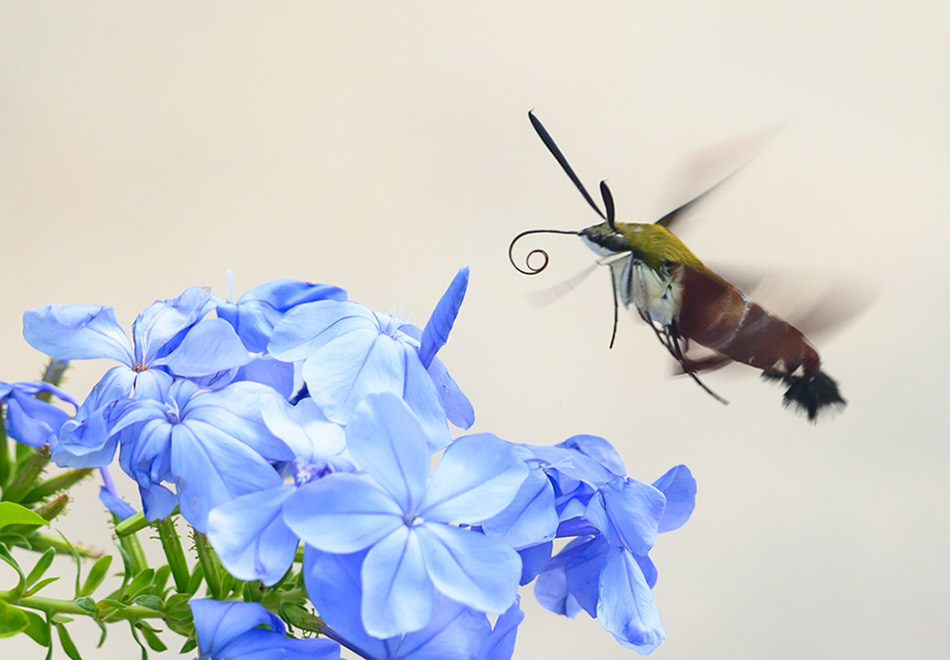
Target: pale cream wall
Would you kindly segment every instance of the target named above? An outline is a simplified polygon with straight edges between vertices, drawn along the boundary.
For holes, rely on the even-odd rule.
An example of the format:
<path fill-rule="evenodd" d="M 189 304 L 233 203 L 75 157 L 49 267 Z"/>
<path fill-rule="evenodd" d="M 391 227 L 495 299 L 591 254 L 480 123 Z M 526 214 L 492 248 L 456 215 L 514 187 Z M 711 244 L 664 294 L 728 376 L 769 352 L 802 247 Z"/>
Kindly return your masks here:
<path fill-rule="evenodd" d="M 686 528 L 662 538 L 653 555 L 661 575 L 655 592 L 670 636 L 654 658 L 934 657 L 945 651 L 950 589 L 948 497 L 948 321 L 946 301 L 950 157 L 947 11 L 939 2 L 734 2 L 69 3 L 0 3 L 0 356 L 0 380 L 32 378 L 41 358 L 19 338 L 22 310 L 51 302 L 113 304 L 125 324 L 148 303 L 201 283 L 225 293 L 225 269 L 234 269 L 238 292 L 274 277 L 294 277 L 335 283 L 378 310 L 400 309 L 421 323 L 459 265 L 472 265 L 471 289 L 443 358 L 475 405 L 477 428 L 517 442 L 552 443 L 578 432 L 600 433 L 618 445 L 632 475 L 649 481 L 679 461 L 689 464 L 700 483 L 696 513 Z M 590 264 L 591 254 L 572 238 L 550 237 L 551 268 L 537 279 L 521 277 L 506 262 L 508 240 L 531 227 L 579 228 L 595 219 L 533 134 L 525 114 L 535 108 L 589 186 L 609 177 L 621 220 L 652 220 L 695 191 L 681 169 L 696 148 L 785 122 L 770 146 L 685 229 L 682 237 L 704 260 L 789 272 L 791 289 L 854 281 L 879 293 L 874 307 L 819 346 L 850 405 L 843 416 L 814 428 L 781 408 L 781 392 L 742 368 L 708 376 L 709 384 L 733 403 L 723 408 L 687 381 L 669 379 L 670 362 L 641 323 L 625 317 L 614 351 L 607 350 L 611 312 L 608 276 L 599 272 L 571 295 L 537 312 L 524 297 Z M 565 621 L 539 609 L 528 592 L 517 658 L 633 657 L 590 620 Z M 70 537 L 108 547 L 108 529 L 90 484 L 61 527 Z M 127 629 L 116 628 L 103 650 L 92 650 L 98 632 L 89 624 L 78 637 L 87 658 L 134 657 Z M 77 365 L 67 385 L 83 396 L 107 365 Z M 43 657 L 30 640 L 0 640 L 4 657 Z"/>

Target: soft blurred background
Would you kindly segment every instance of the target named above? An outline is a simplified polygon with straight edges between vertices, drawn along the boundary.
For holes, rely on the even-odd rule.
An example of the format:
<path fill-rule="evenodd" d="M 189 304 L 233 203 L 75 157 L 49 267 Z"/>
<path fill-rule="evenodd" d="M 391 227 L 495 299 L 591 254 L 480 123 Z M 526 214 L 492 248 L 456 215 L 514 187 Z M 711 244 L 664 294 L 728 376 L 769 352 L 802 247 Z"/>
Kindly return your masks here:
<path fill-rule="evenodd" d="M 938 657 L 946 652 L 950 583 L 948 344 L 950 317 L 945 311 L 950 227 L 950 52 L 946 6 L 929 2 L 684 2 L 657 2 L 1 3 L 0 12 L 0 297 L 0 380 L 36 378 L 44 358 L 21 339 L 22 310 L 52 302 L 112 304 L 126 326 L 145 305 L 199 283 L 226 295 L 226 271 L 233 268 L 237 294 L 269 279 L 289 277 L 339 284 L 355 299 L 383 312 L 395 308 L 421 324 L 459 266 L 472 266 L 470 291 L 443 358 L 476 407 L 476 428 L 516 442 L 553 443 L 585 431 L 614 441 L 633 476 L 650 481 L 676 463 L 688 463 L 700 484 L 695 515 L 683 529 L 662 537 L 652 555 L 661 572 L 655 591 L 669 636 L 654 658 Z M 514 234 L 533 227 L 580 228 L 597 220 L 532 132 L 525 113 L 534 107 L 589 188 L 608 177 L 622 220 L 650 221 L 702 189 L 690 169 L 698 149 L 780 125 L 770 144 L 679 233 L 708 263 L 786 273 L 785 287 L 807 295 L 835 290 L 841 300 L 872 290 L 875 302 L 837 333 L 816 338 L 826 367 L 850 403 L 844 414 L 814 427 L 781 407 L 781 390 L 741 367 L 708 375 L 709 385 L 732 402 L 724 408 L 687 380 L 670 378 L 670 360 L 641 321 L 622 316 L 616 348 L 607 350 L 612 315 L 608 275 L 600 271 L 557 303 L 535 311 L 524 297 L 573 275 L 594 258 L 575 238 L 549 237 L 521 247 L 548 247 L 552 265 L 536 279 L 517 274 L 505 253 Z M 571 621 L 541 610 L 528 590 L 516 658 L 632 657 L 585 614 Z M 72 539 L 111 549 L 110 529 L 90 481 L 58 527 Z M 101 650 L 91 622 L 72 626 L 85 658 L 135 657 L 128 630 L 117 626 Z M 75 364 L 65 387 L 83 397 L 108 364 Z M 4 657 L 43 658 L 40 648 L 22 636 L 0 642 Z"/>

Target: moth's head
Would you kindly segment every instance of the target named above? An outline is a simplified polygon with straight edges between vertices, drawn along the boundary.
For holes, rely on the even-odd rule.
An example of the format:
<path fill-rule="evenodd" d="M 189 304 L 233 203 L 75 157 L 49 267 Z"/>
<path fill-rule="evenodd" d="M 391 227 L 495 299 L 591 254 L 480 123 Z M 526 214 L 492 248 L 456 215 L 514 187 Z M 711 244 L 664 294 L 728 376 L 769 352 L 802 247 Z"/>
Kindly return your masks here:
<path fill-rule="evenodd" d="M 579 233 L 583 241 L 596 253 L 601 256 L 605 256 L 616 253 L 630 251 L 631 247 L 629 240 L 618 230 L 613 222 L 605 222 L 582 229 Z"/>

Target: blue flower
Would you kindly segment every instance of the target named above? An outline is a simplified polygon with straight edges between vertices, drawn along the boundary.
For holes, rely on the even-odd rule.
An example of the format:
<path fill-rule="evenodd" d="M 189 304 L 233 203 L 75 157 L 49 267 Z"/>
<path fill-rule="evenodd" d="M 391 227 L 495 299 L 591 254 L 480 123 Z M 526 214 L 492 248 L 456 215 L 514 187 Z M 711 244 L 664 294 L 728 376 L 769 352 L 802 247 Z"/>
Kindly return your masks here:
<path fill-rule="evenodd" d="M 657 579 L 657 571 L 648 554 L 655 543 L 658 532 L 672 531 L 686 522 L 694 507 L 696 484 L 688 469 L 683 465 L 672 468 L 651 486 L 628 478 L 616 477 L 596 490 L 590 498 L 583 516 L 572 519 L 559 528 L 559 536 L 567 529 L 584 535 L 572 541 L 555 557 L 549 561 L 536 582 L 535 593 L 540 603 L 549 610 L 573 617 L 583 608 L 624 646 L 643 654 L 650 653 L 667 636 L 652 591 Z"/>
<path fill-rule="evenodd" d="M 294 459 L 286 464 L 296 484 L 276 484 L 271 489 L 246 494 L 219 506 L 210 512 L 208 520 L 208 537 L 218 553 L 223 564 L 231 574 L 243 580 L 260 580 L 266 585 L 273 585 L 281 579 L 292 564 L 299 540 L 283 521 L 283 504 L 300 486 L 334 472 L 357 470 L 346 448 L 343 429 L 325 418 L 311 399 L 305 398 L 293 407 L 276 394 L 260 397 L 262 418 L 271 432 L 291 449 Z"/>
<path fill-rule="evenodd" d="M 332 300 L 343 301 L 347 299 L 346 291 L 335 286 L 288 279 L 279 279 L 258 286 L 245 292 L 237 301 L 218 301 L 216 309 L 217 315 L 231 324 L 248 350 L 258 353 L 264 353 L 274 328 L 287 312 L 300 305 L 321 300 Z M 229 271 L 229 285 L 233 292 L 233 280 Z"/>
<path fill-rule="evenodd" d="M 519 598 L 499 617 L 493 628 L 484 613 L 473 610 L 438 593 L 434 594 L 433 616 L 422 630 L 382 639 L 371 636 L 364 627 L 361 615 L 363 588 L 361 584 L 361 568 L 367 551 L 345 555 L 325 553 L 308 546 L 304 555 L 304 577 L 311 600 L 325 622 L 346 641 L 348 646 L 364 656 L 384 660 L 428 660 L 445 658 L 483 660 L 509 660 L 513 652 L 518 626 L 523 619 Z"/>
<path fill-rule="evenodd" d="M 198 391 L 198 386 L 188 380 L 179 380 L 169 387 L 166 395 L 159 399 L 136 399 L 125 402 L 112 430 L 121 440 L 120 465 L 139 485 L 147 520 L 167 517 L 177 502 L 183 516 L 199 531 L 206 532 L 208 514 L 210 510 L 239 496 L 277 487 L 281 484 L 281 478 L 267 460 L 289 460 L 294 457 L 287 445 L 272 435 L 261 418 L 259 403 L 262 396 L 273 394 L 272 388 L 252 382 L 238 382 L 216 391 Z M 176 498 L 161 482 L 173 482 L 176 487 Z"/>
<path fill-rule="evenodd" d="M 52 305 L 28 310 L 23 317 L 25 339 L 35 348 L 57 359 L 70 360 L 108 358 L 122 363 L 106 373 L 80 408 L 74 420 L 64 425 L 54 460 L 62 466 L 96 467 L 110 463 L 116 446 L 110 439 L 112 403 L 127 398 L 162 398 L 173 380 L 173 376 L 207 376 L 239 367 L 252 359 L 229 324 L 219 319 L 199 320 L 214 307 L 210 293 L 201 287 L 191 287 L 176 298 L 153 303 L 138 316 L 133 324 L 131 344 L 117 321 L 113 307 L 89 305 Z"/>
<path fill-rule="evenodd" d="M 267 384 L 273 387 L 288 399 L 295 393 L 294 365 L 276 360 L 265 351 L 275 326 L 289 310 L 302 304 L 323 300 L 346 300 L 347 296 L 344 290 L 334 286 L 287 279 L 279 279 L 258 286 L 244 293 L 237 301 L 218 301 L 216 309 L 218 317 L 225 320 L 234 328 L 247 350 L 258 355 L 256 359 L 241 367 L 234 376 L 234 380 L 251 380 Z M 230 270 L 228 274 L 229 287 L 233 300 L 233 278 Z"/>
<path fill-rule="evenodd" d="M 18 442 L 37 448 L 48 445 L 55 451 L 58 445 L 58 437 L 62 426 L 71 417 L 67 412 L 49 402 L 36 398 L 37 394 L 44 392 L 52 394 L 77 409 L 80 403 L 68 393 L 53 385 L 43 382 L 24 382 L 6 383 L 0 382 L 0 403 L 5 408 L 6 420 L 0 419 L 0 423 L 5 423 L 7 434 Z"/>
<path fill-rule="evenodd" d="M 425 328 L 421 331 L 415 326 L 390 315 L 375 313 L 357 302 L 321 301 L 300 305 L 289 311 L 275 328 L 267 350 L 278 359 L 289 362 L 303 361 L 302 375 L 310 395 L 329 420 L 345 425 L 359 403 L 366 394 L 388 392 L 401 396 L 419 417 L 433 450 L 441 449 L 451 441 L 446 419 L 461 428 L 469 428 L 475 419 L 471 405 L 435 354 L 447 339 L 466 290 L 469 272 L 467 267 L 460 270 L 437 305 Z"/>
<path fill-rule="evenodd" d="M 340 658 L 340 648 L 336 642 L 326 639 L 296 639 L 285 636 L 286 627 L 279 617 L 269 612 L 258 603 L 228 602 L 200 599 L 193 599 L 190 604 L 193 615 L 200 660 L 269 660 L 277 657 L 289 660 L 332 660 Z"/>
<path fill-rule="evenodd" d="M 390 394 L 368 395 L 355 411 L 346 428 L 348 450 L 366 475 L 334 473 L 300 488 L 284 504 L 284 522 L 309 545 L 328 553 L 347 554 L 368 550 L 361 569 L 363 626 L 372 637 L 384 638 L 423 629 L 433 616 L 433 590 L 481 612 L 504 612 L 514 600 L 521 571 L 521 560 L 512 548 L 475 530 L 456 527 L 450 523 L 473 524 L 497 514 L 512 501 L 528 471 L 511 446 L 490 433 L 460 437 L 445 452 L 427 484 L 430 454 L 420 421 L 401 398 Z"/>

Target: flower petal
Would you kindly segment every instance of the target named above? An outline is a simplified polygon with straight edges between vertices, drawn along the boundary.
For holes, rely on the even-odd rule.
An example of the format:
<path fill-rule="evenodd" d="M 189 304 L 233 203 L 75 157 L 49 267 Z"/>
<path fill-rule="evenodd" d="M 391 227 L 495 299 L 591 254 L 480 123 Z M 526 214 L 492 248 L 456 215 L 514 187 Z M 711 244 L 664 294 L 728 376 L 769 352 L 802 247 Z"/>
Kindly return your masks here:
<path fill-rule="evenodd" d="M 219 390 L 202 392 L 190 399 L 183 411 L 183 418 L 189 421 L 198 421 L 213 426 L 250 447 L 262 456 L 270 460 L 281 461 L 291 460 L 295 457 L 287 445 L 270 432 L 262 417 L 260 403 L 261 397 L 277 395 L 273 389 L 265 385 L 248 381 L 240 381 L 229 385 Z"/>
<path fill-rule="evenodd" d="M 284 522 L 306 543 L 320 550 L 337 553 L 352 553 L 366 548 L 376 543 L 400 527 L 404 527 L 402 512 L 391 497 L 367 478 L 347 473 L 334 473 L 300 488 L 284 503 Z"/>
<path fill-rule="evenodd" d="M 446 596 L 483 612 L 500 613 L 506 610 L 513 602 L 517 592 L 521 571 L 521 560 L 517 553 L 508 546 L 477 532 L 437 523 L 427 523 L 415 529 L 422 544 L 429 576 L 437 589 Z"/>
<path fill-rule="evenodd" d="M 666 635 L 654 597 L 646 582 L 639 566 L 629 551 L 616 546 L 610 546 L 607 550 L 605 563 L 600 576 L 600 596 L 597 606 L 597 618 L 603 627 L 621 642 L 644 654 L 649 653 L 665 639 Z"/>
<path fill-rule="evenodd" d="M 171 469 L 179 497 L 179 505 L 183 516 L 201 533 L 207 532 L 207 518 L 209 511 L 234 498 L 249 493 L 276 487 L 281 484 L 281 479 L 270 465 L 258 454 L 245 444 L 210 425 L 199 422 L 184 422 L 173 426 L 171 449 Z"/>
<path fill-rule="evenodd" d="M 428 368 L 438 350 L 445 344 L 456 319 L 467 289 L 469 278 L 469 268 L 466 266 L 460 269 L 439 301 L 423 330 L 419 350 L 419 356 L 424 367 Z"/>
<path fill-rule="evenodd" d="M 500 540 L 517 549 L 535 545 L 551 540 L 555 537 L 559 522 L 555 504 L 554 490 L 550 480 L 540 466 L 534 466 L 529 472 L 511 504 L 498 514 L 484 521 L 481 525 L 487 535 Z"/>
<path fill-rule="evenodd" d="M 379 334 L 379 327 L 373 312 L 364 306 L 353 302 L 329 300 L 325 300 L 300 305 L 291 309 L 275 327 L 267 348 L 268 352 L 278 359 L 289 362 L 303 360 L 328 343 L 342 336 L 368 330 L 375 334 Z"/>
<path fill-rule="evenodd" d="M 474 423 L 475 418 L 472 404 L 453 379 L 442 361 L 436 356 L 426 370 L 434 384 L 444 411 L 450 422 L 458 428 L 469 429 Z"/>
<path fill-rule="evenodd" d="M 381 334 L 376 330 L 361 330 L 338 338 L 315 351 L 305 362 L 302 369 L 302 374 L 312 398 L 330 420 L 342 424 L 348 423 L 351 414 L 358 404 L 367 394 L 385 392 L 402 395 L 405 381 L 405 360 L 403 347 L 390 336 Z"/>
<path fill-rule="evenodd" d="M 480 651 L 479 660 L 510 660 L 514 652 L 518 627 L 524 619 L 525 615 L 520 606 L 520 596 L 518 596 L 510 608 L 498 617 L 490 635 Z"/>
<path fill-rule="evenodd" d="M 418 534 L 404 525 L 400 526 L 374 546 L 367 554 L 361 570 L 361 579 L 364 591 L 361 612 L 364 627 L 369 634 L 378 638 L 385 638 L 418 630 L 426 626 L 432 616 L 433 596 L 432 585 L 426 572 L 427 561 L 424 557 Z"/>
<path fill-rule="evenodd" d="M 280 618 L 268 611 L 258 603 L 222 602 L 205 599 L 194 599 L 190 601 L 199 648 L 203 655 L 213 656 L 245 632 L 261 625 L 267 625 L 282 634 L 286 628 Z"/>
<path fill-rule="evenodd" d="M 134 363 L 130 345 L 127 337 L 115 318 L 114 308 L 95 305 L 67 305 L 53 304 L 28 310 L 23 315 L 23 335 L 27 342 L 36 349 L 58 359 L 67 360 L 107 358 L 121 362 L 131 367 Z"/>
<path fill-rule="evenodd" d="M 291 405 L 281 396 L 275 393 L 268 395 L 262 395 L 260 399 L 261 416 L 270 432 L 282 441 L 291 449 L 293 456 L 312 464 L 334 457 L 339 457 L 342 463 L 342 454 L 346 449 L 345 435 L 341 426 L 326 419 L 311 398 L 304 398 L 295 405 Z"/>
<path fill-rule="evenodd" d="M 420 512 L 426 519 L 447 522 L 478 523 L 499 513 L 511 503 L 528 473 L 528 468 L 516 453 L 513 446 L 490 433 L 459 437 L 445 452 L 433 473 L 421 507 Z"/>
<path fill-rule="evenodd" d="M 661 533 L 675 530 L 685 524 L 690 517 L 695 506 L 695 499 L 697 488 L 696 482 L 688 468 L 684 464 L 674 467 L 654 482 L 653 486 L 663 492 L 666 498 L 666 506 L 658 530 Z"/>
<path fill-rule="evenodd" d="M 666 500 L 662 492 L 650 485 L 631 479 L 622 480 L 619 478 L 599 490 L 589 503 L 585 517 L 599 529 L 611 544 L 625 547 L 636 554 L 645 555 L 655 544 L 659 522 L 663 515 Z"/>
<path fill-rule="evenodd" d="M 248 352 L 230 324 L 222 319 L 212 318 L 201 321 L 189 329 L 178 346 L 166 356 L 152 361 L 150 366 L 166 366 L 176 375 L 188 377 L 204 376 L 246 365 L 254 359 L 254 355 Z"/>
<path fill-rule="evenodd" d="M 392 394 L 371 394 L 366 396 L 354 412 L 346 428 L 347 445 L 351 454 L 359 466 L 377 481 L 393 498 L 404 512 L 415 512 L 423 497 L 429 466 L 429 454 L 424 433 L 417 418 L 402 399 Z"/>
<path fill-rule="evenodd" d="M 156 301 L 139 314 L 133 323 L 132 332 L 136 361 L 142 364 L 150 364 L 155 358 L 160 357 L 170 349 L 174 348 L 182 332 L 190 327 L 211 310 L 213 303 L 210 291 L 203 287 L 195 286 L 187 289 L 176 298 Z"/>
<path fill-rule="evenodd" d="M 284 501 L 296 491 L 292 485 L 281 485 L 275 488 L 241 496 L 212 510 L 208 517 L 208 537 L 228 572 L 240 580 L 261 580 L 266 587 L 276 584 L 292 565 L 298 544 L 298 538 L 286 525 L 282 518 L 282 508 Z"/>

